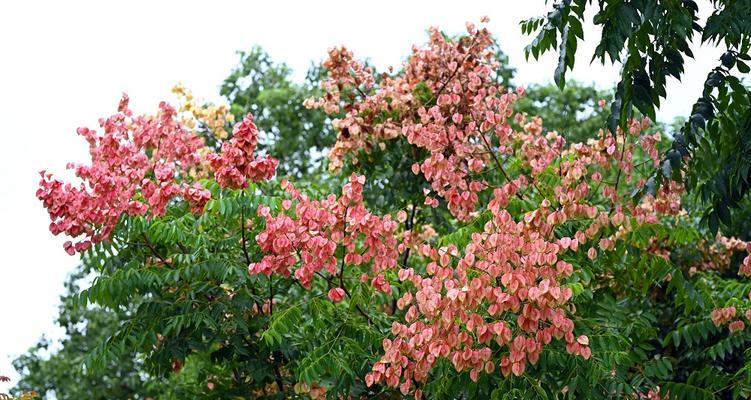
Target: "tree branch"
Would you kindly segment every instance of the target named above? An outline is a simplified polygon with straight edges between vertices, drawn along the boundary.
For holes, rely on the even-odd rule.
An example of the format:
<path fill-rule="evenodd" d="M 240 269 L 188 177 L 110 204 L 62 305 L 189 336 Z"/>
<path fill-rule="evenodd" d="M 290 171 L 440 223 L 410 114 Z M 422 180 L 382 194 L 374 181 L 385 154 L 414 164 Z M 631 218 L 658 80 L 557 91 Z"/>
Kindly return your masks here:
<path fill-rule="evenodd" d="M 242 248 L 245 259 L 248 266 L 251 262 L 247 248 L 246 244 L 245 223 L 246 223 L 244 213 L 244 209 L 245 207 L 244 202 L 245 192 L 244 189 L 241 193 L 241 197 L 244 199 L 241 205 L 241 228 Z"/>
<path fill-rule="evenodd" d="M 353 297 L 346 287 L 344 283 L 344 277 L 345 264 L 346 248 L 343 242 L 342 244 L 342 251 L 340 267 L 339 276 L 339 285 L 350 299 Z M 356 308 L 361 315 L 366 318 L 369 324 L 373 324 L 372 320 L 366 312 L 357 304 L 354 304 Z M 343 226 L 342 230 L 343 236 L 346 235 L 346 220 L 348 208 L 345 208 L 344 212 L 343 221 Z"/>
<path fill-rule="evenodd" d="M 164 264 L 171 268 L 172 268 L 172 265 L 160 255 L 150 241 L 144 231 L 142 234 L 146 245 L 150 250 L 154 256 L 155 256 Z"/>
<path fill-rule="evenodd" d="M 481 133 L 480 136 L 485 144 L 488 150 L 496 164 L 499 170 L 500 170 L 507 182 L 510 182 L 511 180 L 509 176 L 498 159 L 493 151 L 491 146 L 484 134 Z M 516 196 L 521 200 L 524 200 L 523 196 L 519 192 L 515 192 Z"/>

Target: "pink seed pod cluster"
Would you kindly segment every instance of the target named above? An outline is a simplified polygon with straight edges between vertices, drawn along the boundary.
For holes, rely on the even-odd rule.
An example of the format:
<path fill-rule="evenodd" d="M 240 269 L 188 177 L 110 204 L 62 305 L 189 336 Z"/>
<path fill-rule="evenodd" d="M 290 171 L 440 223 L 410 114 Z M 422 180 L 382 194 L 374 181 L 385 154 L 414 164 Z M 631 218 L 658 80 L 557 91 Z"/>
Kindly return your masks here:
<path fill-rule="evenodd" d="M 257 158 L 253 155 L 258 133 L 250 115 L 235 126 L 233 138 L 224 143 L 221 154 L 207 150 L 202 138 L 179 120 L 175 108 L 162 101 L 156 115 L 134 115 L 129 108 L 129 97 L 124 95 L 115 114 L 98 122 L 103 132 L 83 127 L 77 132 L 89 142 L 90 165 L 69 165 L 81 182 L 77 185 L 65 182 L 44 171 L 36 194 L 47 210 L 51 219 L 50 230 L 55 235 L 64 234 L 76 240 L 64 242 L 65 250 L 71 255 L 89 248 L 92 244 L 108 239 L 122 215 L 144 215 L 155 217 L 163 215 L 169 202 L 178 197 L 188 202 L 193 212 L 201 213 L 211 196 L 210 192 L 192 179 L 188 172 L 191 168 L 202 167 L 208 159 L 219 184 L 226 187 L 246 187 L 248 179 L 255 181 L 272 177 L 278 161 L 270 157 Z"/>

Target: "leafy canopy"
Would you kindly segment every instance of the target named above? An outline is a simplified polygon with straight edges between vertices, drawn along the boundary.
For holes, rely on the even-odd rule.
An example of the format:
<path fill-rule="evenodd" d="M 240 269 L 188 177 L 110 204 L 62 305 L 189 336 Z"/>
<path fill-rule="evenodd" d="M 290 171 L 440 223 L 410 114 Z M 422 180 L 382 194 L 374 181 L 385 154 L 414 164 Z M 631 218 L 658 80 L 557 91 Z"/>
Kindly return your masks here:
<path fill-rule="evenodd" d="M 344 48 L 331 49 L 320 90 L 305 102 L 307 112 L 327 115 L 337 140 L 328 154 L 331 180 L 271 177 L 278 163 L 252 115 L 232 118 L 229 109 L 207 105 L 161 105 L 155 115 L 132 115 L 126 98 L 98 130 L 78 130 L 91 144 L 92 164 L 74 168 L 85 185 L 72 185 L 44 173 L 38 194 L 53 221 L 52 232 L 72 237 L 65 250 L 80 254 L 96 274 L 92 285 L 71 298 L 71 307 L 99 307 L 123 312 L 115 329 L 84 361 L 93 372 L 134 353 L 150 377 L 170 389 L 164 398 L 394 397 L 463 398 L 610 398 L 616 397 L 741 398 L 749 395 L 751 298 L 749 242 L 712 234 L 696 227 L 692 204 L 678 181 L 650 187 L 649 177 L 669 145 L 643 118 L 628 118 L 622 127 L 593 132 L 582 142 L 544 126 L 544 119 L 519 112 L 526 90 L 505 88 L 496 72 L 499 66 L 496 45 L 487 29 L 468 23 L 466 35 L 450 37 L 432 28 L 427 46 L 417 47 L 400 71 L 378 74 Z M 643 187 L 651 189 L 634 202 L 630 193 Z"/>

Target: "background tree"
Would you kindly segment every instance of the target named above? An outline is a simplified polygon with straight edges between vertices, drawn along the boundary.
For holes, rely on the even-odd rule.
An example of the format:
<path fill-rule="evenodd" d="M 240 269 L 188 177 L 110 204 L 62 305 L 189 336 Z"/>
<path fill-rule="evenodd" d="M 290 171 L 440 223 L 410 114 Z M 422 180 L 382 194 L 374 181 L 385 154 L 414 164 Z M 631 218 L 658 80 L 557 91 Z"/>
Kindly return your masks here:
<path fill-rule="evenodd" d="M 569 142 L 584 142 L 605 126 L 608 114 L 606 110 L 599 105 L 600 100 L 608 101 L 613 95 L 607 90 L 599 90 L 592 86 L 574 81 L 561 90 L 553 85 L 534 84 L 526 88 L 526 93 L 517 104 L 517 110 L 532 115 L 539 115 L 543 120 L 545 129 L 556 131 L 565 136 Z"/>
<path fill-rule="evenodd" d="M 14 390 L 17 394 L 35 390 L 42 398 L 73 399 L 89 398 L 94 399 L 140 399 L 160 397 L 160 385 L 151 379 L 135 352 L 125 352 L 109 362 L 102 368 L 84 368 L 86 357 L 96 350 L 101 342 L 115 333 L 120 325 L 134 309 L 136 304 L 114 309 L 107 309 L 94 305 L 87 307 L 79 307 L 75 299 L 81 288 L 81 282 L 87 285 L 87 280 L 91 278 L 92 268 L 83 263 L 70 275 L 65 285 L 66 293 L 62 296 L 56 323 L 65 330 L 65 335 L 60 341 L 53 342 L 45 338 L 13 362 L 14 366 L 21 377 Z"/>
<path fill-rule="evenodd" d="M 52 343 L 44 339 L 13 363 L 22 378 L 15 389 L 16 394 L 32 388 L 44 397 L 69 398 L 172 398 L 179 399 L 212 395 L 219 399 L 264 386 L 245 381 L 247 366 L 257 361 L 253 349 L 248 348 L 242 337 L 235 336 L 234 344 L 243 355 L 237 356 L 234 351 L 220 350 L 227 347 L 227 343 L 195 355 L 187 354 L 182 350 L 169 357 L 168 369 L 149 369 L 136 351 L 119 352 L 105 364 L 98 364 L 94 367 L 82 367 L 86 362 L 93 363 L 92 355 L 103 349 L 102 343 L 119 331 L 130 315 L 141 310 L 139 296 L 129 297 L 128 303 L 110 308 L 95 305 L 83 307 L 78 303 L 79 283 L 102 275 L 102 270 L 85 263 L 72 274 L 66 284 L 67 294 L 62 297 L 58 325 L 66 329 L 66 336 L 59 342 Z M 257 117 L 256 122 L 263 131 L 258 148 L 281 154 L 285 164 L 279 170 L 280 174 L 305 177 L 322 185 L 326 176 L 324 152 L 334 139 L 323 112 L 303 108 L 303 100 L 318 91 L 319 69 L 312 68 L 304 84 L 291 82 L 291 71 L 283 64 L 274 64 L 263 50 L 255 48 L 248 52 L 241 52 L 239 65 L 224 82 L 221 93 L 226 96 L 232 112 L 240 119 L 251 109 Z M 176 91 L 183 101 L 185 111 L 199 116 L 194 123 L 209 145 L 219 148 L 232 124 L 222 108 L 197 102 L 186 88 L 177 87 Z M 212 301 L 243 316 L 247 311 L 246 303 L 228 301 L 228 294 L 238 302 L 239 296 L 230 290 L 226 280 L 222 289 L 216 286 L 205 287 L 221 294 Z M 237 275 L 242 281 L 230 280 L 233 286 L 244 286 L 246 275 L 244 265 L 238 265 Z M 245 366 L 241 369 L 235 365 L 227 367 L 229 358 L 240 357 Z M 234 209 L 238 224 L 241 217 L 249 218 L 252 211 Z M 167 371 L 182 371 L 170 378 Z M 160 319 L 163 314 L 145 317 Z M 225 332 L 233 331 L 225 325 Z M 269 365 L 269 376 L 274 376 Z M 215 293 L 206 296 L 214 299 Z M 247 241 L 249 245 L 252 239 L 249 235 Z M 199 333 L 197 341 L 203 340 Z"/>
<path fill-rule="evenodd" d="M 324 171 L 325 151 L 335 142 L 335 136 L 323 113 L 303 107 L 304 100 L 319 92 L 319 82 L 324 73 L 318 66 L 311 66 L 303 83 L 293 82 L 291 77 L 292 71 L 283 63 L 276 63 L 258 46 L 247 52 L 240 52 L 240 63 L 223 82 L 220 92 L 231 104 L 231 111 L 235 118 L 240 119 L 249 112 L 255 116 L 255 121 L 262 133 L 260 147 L 272 154 L 280 154 L 280 162 L 279 175 L 300 178 Z"/>

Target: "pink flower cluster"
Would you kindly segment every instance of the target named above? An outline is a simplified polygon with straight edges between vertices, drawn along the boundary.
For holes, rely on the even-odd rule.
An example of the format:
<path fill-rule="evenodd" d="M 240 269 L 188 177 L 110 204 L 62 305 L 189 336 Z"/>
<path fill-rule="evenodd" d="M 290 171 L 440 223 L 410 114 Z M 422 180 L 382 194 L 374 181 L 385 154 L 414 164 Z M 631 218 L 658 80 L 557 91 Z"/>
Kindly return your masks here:
<path fill-rule="evenodd" d="M 738 274 L 742 276 L 751 276 L 751 242 L 747 242 L 733 237 L 726 237 L 718 233 L 714 241 L 699 242 L 699 248 L 702 258 L 688 271 L 692 275 L 698 271 L 717 270 L 723 270 L 730 266 L 733 255 L 739 252 L 747 252 L 748 254 L 743 260 L 739 267 Z"/>
<path fill-rule="evenodd" d="M 343 100 L 354 101 L 357 94 L 353 91 L 369 90 L 374 86 L 375 80 L 372 69 L 364 66 L 364 64 L 354 59 L 353 53 L 344 47 L 335 47 L 328 50 L 328 58 L 324 61 L 322 65 L 328 72 L 329 79 L 325 80 L 321 83 L 321 87 L 326 93 L 324 98 L 317 99 L 313 98 L 306 99 L 305 103 L 306 107 L 313 108 L 323 108 L 326 113 L 331 114 L 336 113 L 340 111 L 340 104 Z M 346 87 L 351 90 L 346 93 L 344 93 Z M 342 100 L 341 94 L 344 94 L 346 98 Z M 359 133 L 355 131 L 355 136 Z"/>
<path fill-rule="evenodd" d="M 511 155 L 520 158 L 533 181 L 565 152 L 565 140 L 555 132 L 544 133 L 539 116 L 527 120 L 525 115 L 514 114 L 513 104 L 524 92 L 521 87 L 515 92 L 506 90 L 495 81 L 492 74 L 496 62 L 491 47 L 493 40 L 488 30 L 467 24 L 468 35 L 455 40 L 449 40 L 436 28 L 431 28 L 429 44 L 422 47 L 413 47 L 412 54 L 405 63 L 403 73 L 392 76 L 384 74 L 375 86 L 371 71 L 355 60 L 348 50 L 342 48 L 331 50 L 326 64 L 330 69 L 328 78 L 322 86 L 326 93 L 323 97 L 305 101 L 309 107 L 320 107 L 330 114 L 341 113 L 343 104 L 343 116 L 332 121 L 339 132 L 337 143 L 329 155 L 333 170 L 342 167 L 346 155 L 356 155 L 359 150 L 370 151 L 384 141 L 404 136 L 409 143 L 428 151 L 428 157 L 412 166 L 413 173 L 422 174 L 430 184 L 430 189 L 425 189 L 425 204 L 434 207 L 440 204 L 431 192 L 444 199 L 453 215 L 461 220 L 469 220 L 478 205 L 479 193 L 489 187 L 482 177 L 491 161 L 496 169 L 503 169 L 503 159 Z M 588 183 L 580 179 L 590 173 L 595 180 L 594 165 L 611 170 L 613 161 L 623 173 L 623 181 L 630 182 L 633 169 L 634 143 L 627 143 L 628 135 L 641 137 L 642 149 L 653 162 L 660 162 L 656 144 L 660 138 L 659 134 L 641 136 L 641 132 L 650 127 L 649 119 L 630 120 L 627 133 L 601 134 L 599 140 L 577 144 L 569 151 L 578 157 L 571 166 L 566 160 L 561 165 L 573 169 L 572 181 L 584 187 L 573 189 L 577 191 L 589 190 Z M 667 205 L 673 213 L 680 211 L 678 189 L 663 190 L 662 196 L 669 199 L 668 204 L 662 200 L 641 214 L 653 215 L 654 208 L 664 212 Z M 615 203 L 619 201 L 617 188 L 603 184 L 602 193 Z M 515 123 L 523 127 L 519 133 L 512 129 L 510 119 Z M 522 183 L 539 186 L 522 175 Z M 554 189 L 564 191 L 566 186 Z"/>
<path fill-rule="evenodd" d="M 201 155 L 208 152 L 201 137 L 180 122 L 175 109 L 165 102 L 159 103 L 159 111 L 155 116 L 147 115 L 134 116 L 129 107 L 129 98 L 124 94 L 116 114 L 99 121 L 103 134 L 88 128 L 80 128 L 76 131 L 88 141 L 91 165 L 68 165 L 82 181 L 78 186 L 64 182 L 43 171 L 37 195 L 51 217 L 50 231 L 56 235 L 63 233 L 78 241 L 67 241 L 63 247 L 71 255 L 89 248 L 92 244 L 108 239 L 123 214 L 159 216 L 164 214 L 167 206 L 173 199 L 181 198 L 188 202 L 193 212 L 200 214 L 212 194 L 196 182 L 192 182 L 190 168 L 203 168 L 205 160 Z M 249 116 L 234 128 L 236 137 L 224 144 L 222 155 L 209 152 L 208 157 L 215 169 L 216 179 L 222 184 L 232 187 L 242 187 L 246 179 L 267 179 L 272 175 L 277 161 L 270 158 L 259 160 L 252 158 L 257 132 Z"/>
<path fill-rule="evenodd" d="M 640 137 L 640 142 L 644 151 L 648 153 L 654 167 L 658 166 L 660 161 L 659 152 L 657 148 L 657 144 L 661 138 L 661 133 L 656 133 L 653 135 L 644 135 Z"/>
<path fill-rule="evenodd" d="M 329 63 L 338 66 L 324 86 L 327 93 L 322 98 L 309 100 L 307 105 L 324 108 L 329 113 L 340 112 L 344 103 L 343 116 L 333 121 L 340 134 L 331 158 L 334 169 L 342 166 L 345 157 L 361 150 L 370 151 L 384 141 L 402 136 L 410 143 L 429 152 L 427 158 L 411 166 L 414 174 L 422 173 L 431 186 L 425 190 L 425 205 L 436 206 L 439 201 L 430 194 L 434 193 L 443 198 L 452 214 L 462 221 L 471 218 L 480 194 L 489 185 L 479 177 L 493 167 L 508 180 L 495 190 L 487 207 L 493 217 L 463 250 L 451 246 L 439 249 L 413 244 L 411 232 L 405 232 L 400 249 L 417 247 L 419 255 L 429 261 L 425 274 L 403 267 L 397 275 L 415 289 L 406 291 L 397 301 L 397 307 L 405 311 L 405 321 L 392 324 L 392 337 L 384 341 L 384 354 L 366 377 L 366 384 L 382 383 L 419 396 L 418 382 L 424 382 L 438 358 L 448 358 L 459 371 L 468 371 L 472 380 L 499 367 L 502 374 L 522 374 L 528 365 L 536 363 L 544 346 L 556 338 L 565 341 L 568 352 L 587 358 L 591 355 L 588 337 L 574 334 L 573 309 L 569 302 L 573 292 L 564 283 L 575 267 L 559 258 L 562 253 L 584 251 L 591 261 L 610 250 L 638 224 L 659 222 L 660 216 L 680 214 L 680 184 L 663 185 L 655 195 L 646 195 L 638 205 L 624 199 L 623 185 L 631 183 L 636 154 L 653 162 L 660 160 L 656 147 L 660 134 L 642 135 L 651 123 L 646 119 L 629 121 L 627 132 L 599 132 L 598 137 L 568 146 L 557 132 L 544 132 L 542 119 L 513 113 L 512 105 L 523 90 L 508 92 L 491 79 L 492 56 L 488 50 L 491 40 L 488 31 L 468 26 L 469 35 L 451 42 L 433 28 L 428 46 L 414 49 L 401 75 L 381 77 L 377 86 L 360 84 L 371 76 L 346 50 L 335 51 Z M 537 206 L 515 220 L 506 209 L 514 195 L 535 202 Z M 556 237 L 554 227 L 573 221 L 577 230 L 569 237 Z M 504 160 L 513 157 L 516 162 L 515 176 L 508 176 L 503 169 Z M 616 182 L 605 182 L 602 175 L 613 170 L 619 171 Z M 494 341 L 505 350 L 499 355 L 491 354 L 490 343 Z M 520 131 L 512 129 L 509 120 L 512 116 Z M 432 98 L 426 101 L 420 93 L 426 90 Z M 550 174 L 557 177 L 557 183 L 550 185 Z M 407 215 L 402 213 L 396 217 L 403 221 Z"/>
<path fill-rule="evenodd" d="M 655 400 L 667 400 L 670 398 L 669 393 L 667 393 L 661 397 L 660 392 L 661 391 L 659 386 L 656 386 L 648 391 L 646 394 L 642 393 L 638 394 L 640 399 Z"/>
<path fill-rule="evenodd" d="M 517 99 L 518 93 L 509 92 L 494 81 L 492 74 L 494 65 L 491 34 L 485 29 L 477 29 L 471 23 L 468 27 L 469 36 L 451 42 L 435 28 L 430 29 L 430 42 L 423 48 L 413 48 L 412 54 L 404 66 L 404 74 L 395 77 L 383 76 L 374 91 L 372 72 L 353 59 L 351 52 L 343 48 L 331 50 L 325 64 L 329 69 L 328 79 L 321 85 L 326 92 L 323 98 L 306 100 L 306 106 L 323 108 L 327 113 L 339 113 L 342 100 L 346 103 L 344 116 L 333 121 L 333 126 L 339 130 L 338 141 L 329 155 L 333 170 L 342 167 L 345 156 L 363 149 L 369 151 L 380 142 L 402 136 L 416 146 L 427 150 L 430 155 L 420 163 L 413 165 L 413 173 L 422 173 L 435 193 L 445 199 L 451 212 L 459 219 L 468 220 L 478 201 L 478 192 L 486 188 L 488 184 L 474 176 L 489 162 L 493 136 L 505 141 L 512 130 L 507 120 L 512 114 L 511 104 Z M 415 91 L 427 90 L 433 98 L 425 104 L 415 97 Z M 436 206 L 438 201 L 428 196 L 426 204 Z M 400 115 L 399 119 L 392 118 L 394 114 Z"/>
<path fill-rule="evenodd" d="M 344 298 L 346 293 L 343 288 L 339 287 L 335 288 L 333 288 L 329 290 L 328 295 L 329 299 L 336 303 L 337 302 L 342 301 Z"/>
<path fill-rule="evenodd" d="M 247 187 L 249 179 L 255 182 L 272 178 L 279 161 L 270 156 L 258 157 L 254 155 L 255 148 L 258 142 L 258 131 L 251 114 L 247 114 L 243 120 L 234 126 L 232 138 L 222 144 L 221 154 L 211 153 L 207 157 L 215 173 L 215 177 L 220 186 L 238 189 Z"/>
<path fill-rule="evenodd" d="M 191 185 L 185 181 L 182 171 L 201 162 L 199 151 L 204 145 L 201 138 L 188 130 L 176 119 L 176 110 L 167 103 L 161 102 L 157 116 L 133 116 L 128 106 L 128 97 L 124 95 L 117 113 L 106 119 L 100 119 L 100 125 L 104 131 L 101 135 L 92 129 L 79 128 L 78 133 L 88 141 L 92 165 L 68 165 L 83 182 L 77 186 L 53 178 L 51 174 L 43 172 L 37 196 L 43 203 L 51 218 L 50 229 L 54 235 L 64 233 L 72 238 L 83 237 L 75 243 L 68 241 L 63 245 L 69 254 L 85 250 L 92 244 L 108 238 L 122 214 L 141 215 L 149 212 L 153 215 L 163 215 L 168 201 L 180 195 L 189 202 L 194 211 L 200 212 L 210 196 L 209 192 L 197 184 Z"/>
<path fill-rule="evenodd" d="M 368 211 L 363 203 L 362 189 L 366 178 L 353 174 L 339 197 L 332 194 L 321 200 L 314 200 L 301 193 L 289 182 L 283 181 L 282 186 L 293 198 L 283 201 L 282 208 L 290 212 L 294 203 L 292 215 L 282 212 L 274 216 L 266 205 L 259 207 L 258 214 L 265 218 L 266 228 L 256 236 L 256 240 L 265 254 L 261 262 L 249 264 L 249 272 L 270 275 L 274 272 L 289 277 L 295 264 L 301 263 L 294 271 L 294 277 L 304 286 L 310 288 L 314 274 L 326 271 L 332 276 L 342 275 L 346 266 L 362 266 L 370 264 L 371 284 L 383 292 L 390 293 L 391 289 L 382 274 L 384 270 L 395 268 L 398 256 L 396 239 L 394 234 L 399 224 L 389 216 L 379 217 Z M 332 288 L 328 296 L 334 301 L 342 300 L 346 288 Z M 342 251 L 338 258 L 342 266 L 337 266 L 337 250 L 341 245 Z"/>
<path fill-rule="evenodd" d="M 591 354 L 588 337 L 573 335 L 574 324 L 567 314 L 572 291 L 560 283 L 573 272 L 573 266 L 559 258 L 559 254 L 571 247 L 571 239 L 564 247 L 552 234 L 552 227 L 547 221 L 548 212 L 529 213 L 519 223 L 504 209 L 509 197 L 516 193 L 514 182 L 495 190 L 495 198 L 489 206 L 493 214 L 493 219 L 486 224 L 484 232 L 473 234 L 471 243 L 461 253 L 454 245 L 438 249 L 425 245 L 421 250 L 423 256 L 432 261 L 426 266 L 427 276 L 421 276 L 411 268 L 399 270 L 399 278 L 412 284 L 416 290 L 407 292 L 396 302 L 399 309 L 406 309 L 406 324 L 395 321 L 391 328 L 396 339 L 384 341 L 385 353 L 366 377 L 366 384 L 381 383 L 398 388 L 406 394 L 415 387 L 414 382 L 424 382 L 439 357 L 447 357 L 458 371 L 468 370 L 473 380 L 477 380 L 481 372 L 490 373 L 497 367 L 491 353 L 490 342 L 506 347 L 507 352 L 500 357 L 499 367 L 503 374 L 521 375 L 528 364 L 536 364 L 543 347 L 555 339 L 566 340 L 568 352 L 588 358 Z"/>
<path fill-rule="evenodd" d="M 735 307 L 731 306 L 728 307 L 716 309 L 711 312 L 710 316 L 714 324 L 719 327 L 727 323 L 732 320 L 735 316 L 737 311 Z"/>
<path fill-rule="evenodd" d="M 728 307 L 715 309 L 709 314 L 715 326 L 720 327 L 727 324 L 730 332 L 743 331 L 746 326 L 742 319 L 735 319 L 738 312 L 734 306 L 730 306 Z M 749 308 L 743 314 L 747 320 L 751 323 L 751 308 Z"/>
<path fill-rule="evenodd" d="M 745 329 L 745 325 L 743 321 L 741 320 L 737 320 L 732 322 L 728 325 L 728 328 L 731 333 L 734 332 L 741 331 Z"/>
<path fill-rule="evenodd" d="M 747 243 L 745 249 L 748 254 L 743 260 L 740 266 L 738 271 L 739 275 L 751 277 L 751 243 Z"/>
<path fill-rule="evenodd" d="M 402 269 L 398 274 L 401 281 L 410 282 L 415 289 L 405 293 L 397 302 L 398 308 L 406 310 L 406 323 L 395 322 L 392 327 L 394 338 L 384 342 L 385 353 L 366 378 L 366 384 L 384 383 L 407 393 L 415 389 L 417 382 L 424 382 L 438 358 L 447 357 L 458 371 L 468 371 L 472 380 L 499 367 L 502 374 L 523 374 L 528 365 L 536 363 L 543 348 L 554 339 L 565 340 L 567 352 L 587 358 L 591 356 L 588 337 L 574 334 L 575 325 L 570 315 L 574 310 L 569 302 L 573 292 L 564 283 L 575 267 L 559 258 L 562 253 L 584 250 L 589 259 L 597 259 L 599 251 L 606 252 L 614 249 L 615 243 L 634 228 L 631 217 L 639 223 L 657 222 L 662 214 L 674 215 L 680 212 L 680 186 L 666 186 L 655 196 L 648 195 L 637 205 L 624 200 L 616 185 L 602 182 L 602 173 L 613 168 L 621 168 L 624 182 L 631 179 L 635 146 L 619 129 L 618 136 L 601 134 L 597 138 L 565 148 L 563 139 L 555 132 L 543 133 L 539 117 L 526 122 L 523 116 L 516 119 L 523 127 L 522 131 L 510 133 L 498 150 L 511 151 L 530 172 L 529 176 L 521 174 L 495 190 L 487 207 L 493 217 L 464 249 L 449 247 L 437 249 L 422 245 L 420 254 L 430 260 L 424 276 L 411 269 Z M 510 198 L 533 191 L 541 198 L 537 207 L 514 219 L 507 209 Z M 554 171 L 560 180 L 554 187 L 537 179 L 556 160 L 561 160 Z M 578 229 L 569 237 L 556 237 L 554 227 L 574 221 Z M 629 133 L 637 137 L 649 122 L 631 121 Z M 492 341 L 506 350 L 497 358 L 489 352 Z M 609 235 L 602 235 L 603 230 L 615 232 Z M 595 237 L 600 240 L 587 246 Z"/>

